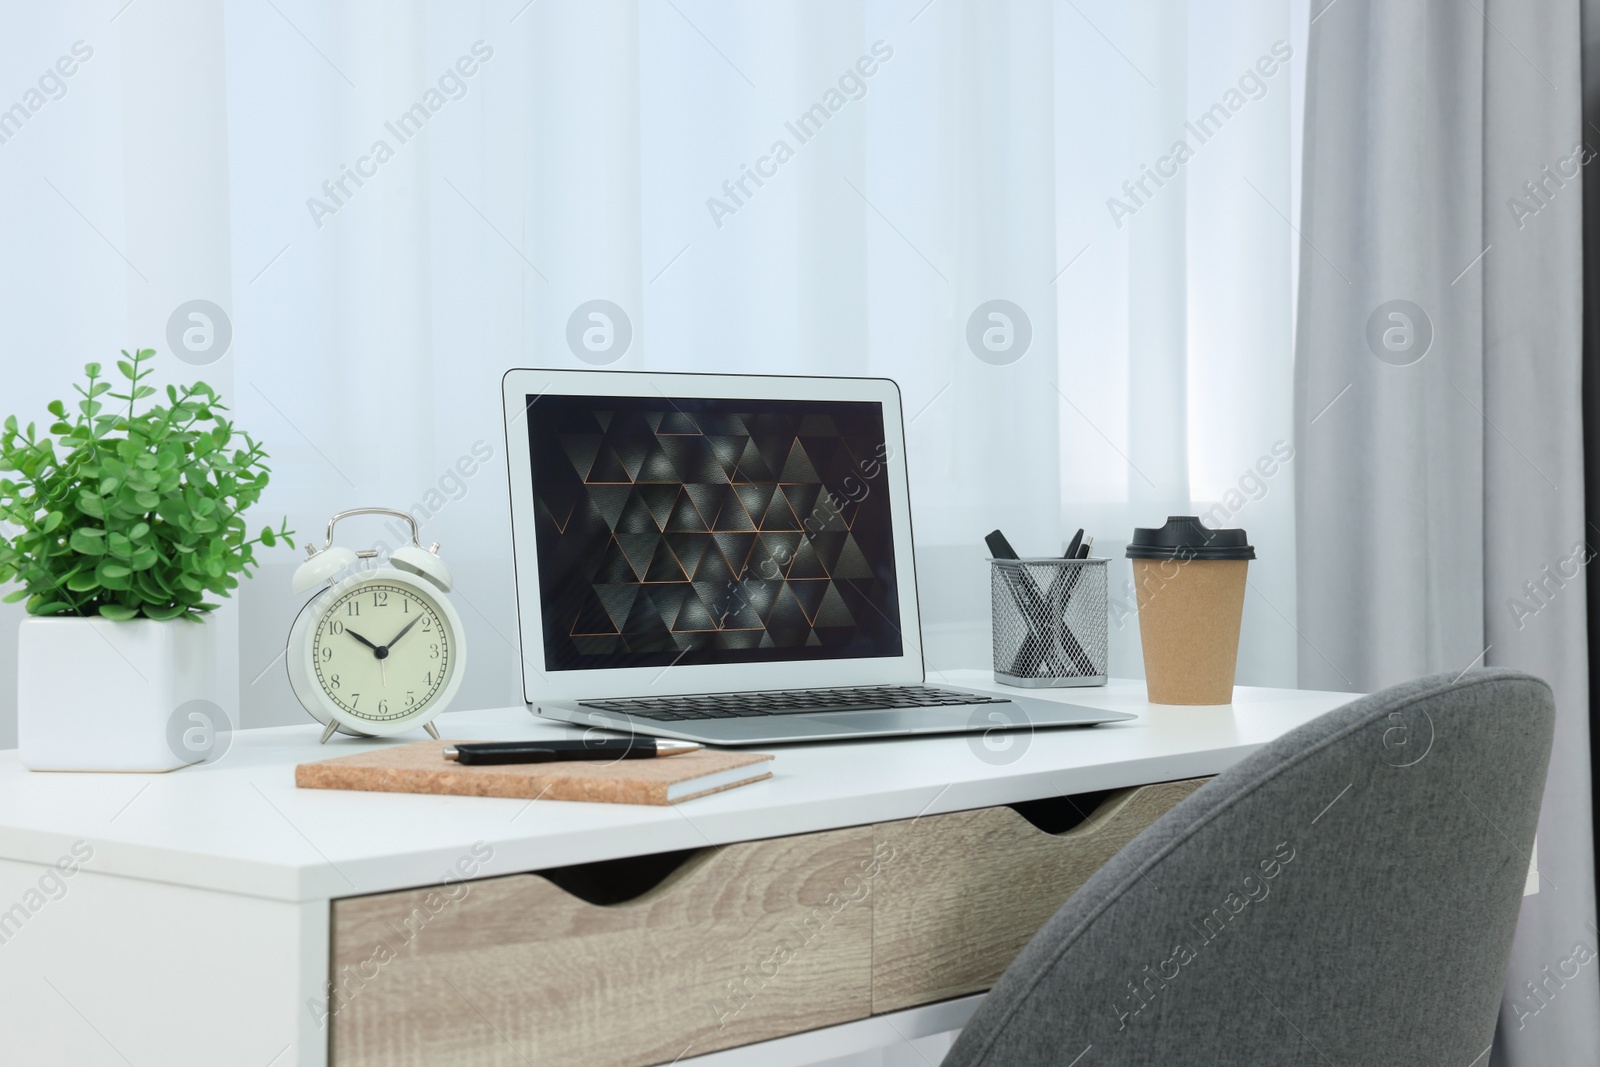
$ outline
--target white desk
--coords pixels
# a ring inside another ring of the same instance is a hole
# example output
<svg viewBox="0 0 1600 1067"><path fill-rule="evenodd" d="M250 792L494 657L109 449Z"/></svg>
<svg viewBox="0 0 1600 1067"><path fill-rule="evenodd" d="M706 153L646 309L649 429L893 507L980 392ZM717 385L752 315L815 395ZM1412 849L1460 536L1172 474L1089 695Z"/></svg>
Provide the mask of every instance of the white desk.
<svg viewBox="0 0 1600 1067"><path fill-rule="evenodd" d="M1149 706L1142 682L1115 681L1105 688L1046 691L1057 699L1135 713L1137 721L1014 736L1013 747L986 749L979 735L774 747L773 779L669 808L295 789L293 766L381 742L344 739L319 748L316 725L242 732L221 761L164 775L28 773L9 751L0 755L0 1031L9 1062L323 1067L328 1035L307 1005L328 979L330 901L335 898L435 884L480 841L493 853L471 876L485 877L599 860L801 833L1215 774L1279 735L1353 699L1349 694L1239 688L1231 707L1187 708ZM684 1064L804 1063L962 1026L979 998L972 997L712 1055ZM567 732L518 708L451 713L438 720L442 735L459 739L506 739ZM59 883L48 869L82 841L94 852L74 876ZM937 681L988 686L987 673L953 672Z"/></svg>

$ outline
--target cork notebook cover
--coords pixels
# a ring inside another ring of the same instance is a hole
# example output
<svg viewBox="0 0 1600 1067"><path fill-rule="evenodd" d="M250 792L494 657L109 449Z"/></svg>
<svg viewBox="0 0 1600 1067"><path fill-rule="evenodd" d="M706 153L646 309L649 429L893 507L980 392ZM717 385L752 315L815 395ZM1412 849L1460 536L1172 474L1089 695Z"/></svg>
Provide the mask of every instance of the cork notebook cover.
<svg viewBox="0 0 1600 1067"><path fill-rule="evenodd" d="M443 749L448 745L468 742L455 740L428 741L383 748L296 766L296 786L310 788L657 805L673 804L772 777L765 764L775 758L769 754L705 749L681 755L633 760L563 762L488 766L463 766L443 759Z"/></svg>

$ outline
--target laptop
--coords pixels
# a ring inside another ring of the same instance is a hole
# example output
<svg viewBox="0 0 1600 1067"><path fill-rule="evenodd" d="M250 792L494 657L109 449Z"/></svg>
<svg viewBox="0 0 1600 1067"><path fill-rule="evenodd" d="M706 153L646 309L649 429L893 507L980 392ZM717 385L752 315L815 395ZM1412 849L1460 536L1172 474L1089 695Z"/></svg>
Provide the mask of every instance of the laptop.
<svg viewBox="0 0 1600 1067"><path fill-rule="evenodd" d="M537 716L593 727L726 746L1093 725L1134 716L1038 698L928 683L924 671L899 390L889 379L516 369L503 376L503 393L524 697Z"/></svg>

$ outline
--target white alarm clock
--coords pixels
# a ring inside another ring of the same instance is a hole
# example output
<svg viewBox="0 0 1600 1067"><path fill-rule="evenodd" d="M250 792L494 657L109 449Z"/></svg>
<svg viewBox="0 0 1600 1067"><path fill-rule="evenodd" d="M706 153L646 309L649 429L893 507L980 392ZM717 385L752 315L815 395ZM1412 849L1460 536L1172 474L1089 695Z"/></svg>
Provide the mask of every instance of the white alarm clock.
<svg viewBox="0 0 1600 1067"><path fill-rule="evenodd" d="M329 522L324 546L308 546L309 557L294 574L293 589L298 596L323 586L298 613L288 638L287 663L292 689L309 713L326 727L321 739L325 744L336 731L356 736L390 736L421 728L438 739L432 720L449 705L462 680L467 652L460 617L446 596L451 587L451 571L438 555L438 545L422 549L415 520L406 512L381 508L357 508L335 515ZM412 544L396 549L384 560L351 570L359 560L376 560L378 550L354 551L333 545L334 526L342 520L356 515L384 515L399 518L411 526Z"/></svg>

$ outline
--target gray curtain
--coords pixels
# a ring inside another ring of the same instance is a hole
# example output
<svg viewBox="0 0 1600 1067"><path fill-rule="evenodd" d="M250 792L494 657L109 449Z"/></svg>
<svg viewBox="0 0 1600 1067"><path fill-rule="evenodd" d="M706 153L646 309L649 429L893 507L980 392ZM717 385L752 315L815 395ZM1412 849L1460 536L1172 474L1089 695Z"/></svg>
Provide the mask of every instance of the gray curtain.
<svg viewBox="0 0 1600 1067"><path fill-rule="evenodd" d="M1580 0L1313 0L1307 73L1300 293L1296 346L1300 676L1305 687L1370 691L1419 675L1489 664L1522 668L1550 681L1558 700L1556 739L1536 845L1539 892L1524 898L1492 1064L1600 1064L1600 992L1590 787L1582 389L1582 164L1588 160L1581 114ZM1474 782L1462 781L1463 804L1471 803Z"/></svg>

